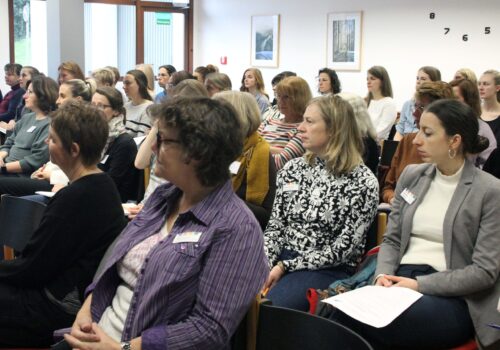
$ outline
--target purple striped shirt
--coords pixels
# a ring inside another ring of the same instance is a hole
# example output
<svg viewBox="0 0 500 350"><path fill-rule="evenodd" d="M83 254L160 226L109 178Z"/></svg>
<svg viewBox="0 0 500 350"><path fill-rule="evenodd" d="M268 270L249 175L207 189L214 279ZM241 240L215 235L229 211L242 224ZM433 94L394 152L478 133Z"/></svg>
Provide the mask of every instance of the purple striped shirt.
<svg viewBox="0 0 500 350"><path fill-rule="evenodd" d="M155 246L148 254L142 267L127 316L122 337L122 342L142 335L142 349L185 349L189 348L222 349L227 348L230 339L254 298L262 287L269 272L267 259L264 252L262 231L254 216L243 202L233 192L230 181L216 189L199 203L186 212L179 215L169 235ZM111 303L120 280L116 270L116 265L130 249L159 230L181 191L172 184L164 184L153 193L140 213L123 232L99 277L86 291L92 292L92 303L91 308L93 320L98 321L106 308ZM198 242L173 243L174 238L182 232L202 232Z"/></svg>

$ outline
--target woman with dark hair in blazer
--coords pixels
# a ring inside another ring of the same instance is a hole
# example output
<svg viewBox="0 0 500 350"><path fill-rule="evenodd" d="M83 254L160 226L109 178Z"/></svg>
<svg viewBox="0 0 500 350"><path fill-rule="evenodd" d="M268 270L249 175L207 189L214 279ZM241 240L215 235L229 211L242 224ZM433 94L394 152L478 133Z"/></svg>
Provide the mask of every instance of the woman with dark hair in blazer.
<svg viewBox="0 0 500 350"><path fill-rule="evenodd" d="M464 343L476 334L479 345L486 349L500 349L500 332L488 326L489 323L500 324L500 314L496 309L500 294L499 272L500 268L500 181L477 168L467 159L467 155L482 152L488 145L487 139L478 135L477 117L470 107L456 100L439 100L426 107L420 121L420 130L413 141L425 164L409 165L399 179L387 230L378 256L375 285L389 287L405 287L424 293L422 297L385 328L374 328L353 320L340 312L335 313L334 318L358 331L378 348L431 349L442 349L455 347Z"/></svg>

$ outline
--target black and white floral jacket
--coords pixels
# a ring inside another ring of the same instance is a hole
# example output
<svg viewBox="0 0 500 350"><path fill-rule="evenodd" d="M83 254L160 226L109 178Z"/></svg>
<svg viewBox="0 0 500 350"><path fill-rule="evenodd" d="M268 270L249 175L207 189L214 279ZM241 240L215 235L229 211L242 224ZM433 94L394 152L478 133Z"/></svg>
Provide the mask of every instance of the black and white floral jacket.
<svg viewBox="0 0 500 350"><path fill-rule="evenodd" d="M379 187L377 179L366 165L360 165L348 174L337 176L328 171L323 160L316 158L314 165L310 166L303 156L289 161L278 174L276 196L270 220L264 234L266 251L271 267L281 260L287 272L298 270L315 270L335 266L356 266L363 254L366 240L366 233L377 211ZM286 260L279 259L283 250L292 251L297 257Z"/></svg>

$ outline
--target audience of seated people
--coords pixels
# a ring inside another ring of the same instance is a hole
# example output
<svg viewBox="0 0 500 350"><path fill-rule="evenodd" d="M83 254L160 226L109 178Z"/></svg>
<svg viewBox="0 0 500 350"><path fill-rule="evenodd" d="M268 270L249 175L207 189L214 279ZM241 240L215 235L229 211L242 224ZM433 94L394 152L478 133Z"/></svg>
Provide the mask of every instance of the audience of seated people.
<svg viewBox="0 0 500 350"><path fill-rule="evenodd" d="M414 133L418 131L418 127L415 121L414 115L415 109L415 98L411 98L404 103L401 109L399 120L395 127L396 131L394 136L394 140L398 141L402 139L403 136L410 133ZM417 71L416 80L415 90L417 90L421 83L432 81L433 82L437 81L441 81L441 75L440 71L436 68L431 66L423 66Z"/></svg>
<svg viewBox="0 0 500 350"><path fill-rule="evenodd" d="M306 81L300 77L292 76L284 79L276 86L276 97L278 101L278 111L273 108L269 108L264 115L264 119L260 126L258 131L261 135L271 146L271 151L278 171L290 160L302 156L305 151L297 129L302 122L305 110L312 97L311 91Z"/></svg>
<svg viewBox="0 0 500 350"><path fill-rule="evenodd" d="M33 111L25 115L15 126L12 134L6 140L4 144L0 148L0 164L1 170L0 177L9 176L18 176L27 177L34 171L40 167L49 160L48 148L46 142L50 122L49 113L55 110L58 92L57 83L49 77L39 75L34 77L32 81L28 83L26 92L24 96L26 107Z"/></svg>
<svg viewBox="0 0 500 350"><path fill-rule="evenodd" d="M478 137L479 128L476 114L469 106L458 101L445 99L434 102L425 108L420 120L420 129L413 141L425 164L411 165L405 169L398 182L388 226L378 255L375 282L377 286L408 288L419 292L424 295L414 303L386 327L376 328L357 321L337 309L331 317L359 333L377 349L449 349L462 345L475 336L480 349L500 349L500 332L488 324L500 324L500 314L497 310L500 290L500 236L497 231L500 224L500 181L477 168L468 159L467 155L483 151L489 143L485 137Z"/></svg>
<svg viewBox="0 0 500 350"><path fill-rule="evenodd" d="M368 93L366 100L369 115L376 130L378 142L387 139L393 125L396 120L397 116L396 106L393 99L393 94L391 82L387 70L381 66L372 66L367 73L367 83Z"/></svg>
<svg viewBox="0 0 500 350"><path fill-rule="evenodd" d="M238 196L243 199L260 223L262 230L266 228L271 212L276 190L276 170L268 142L257 132L260 124L260 111L254 97L250 93L234 91L226 91L215 94L213 98L217 100L225 100L231 104L235 109L243 131L244 141L243 152L232 164L230 169L233 188Z"/></svg>
<svg viewBox="0 0 500 350"><path fill-rule="evenodd" d="M109 244L116 238L125 225L119 195L111 179L97 168L108 134L107 124L96 107L76 101L69 101L52 114L51 128L47 140L52 161L60 167L70 180L70 185L58 192L49 202L39 225L20 256L13 260L0 262L0 305L2 309L0 320L0 347L48 346L53 343L53 331L61 328L70 327L84 299L85 288L89 285L100 261ZM38 86L37 79L51 79L43 77L33 78L33 85Z"/></svg>
<svg viewBox="0 0 500 350"><path fill-rule="evenodd" d="M264 289L270 289L267 295L273 304L305 311L309 308L305 293L309 288L324 289L335 280L346 278L352 274L364 253L367 232L376 213L378 202L378 184L377 179L369 168L364 165L362 160L363 142L351 105L341 98L332 94L312 99L305 111L304 120L298 127L299 133L307 152L304 156L290 160L278 174L276 195L270 220L264 234L265 248L269 260L270 274Z"/></svg>
<svg viewBox="0 0 500 350"><path fill-rule="evenodd" d="M124 90L129 100L124 107L122 92L112 88L121 77L114 66L93 70L92 79L99 88L96 93L75 62L67 61L59 66L60 92L57 103L62 111L81 104L74 100L92 101L108 126L109 133L97 166L113 179L122 203L133 200L141 203L125 207L135 227L128 229L103 266L118 276L113 289L104 271L88 291L99 292L99 300L85 302L67 340L74 348L89 340L108 348L125 333L127 340L137 336L151 344L174 341L142 321L151 311L130 299L134 291L145 294L146 288L136 284L138 276L159 272L155 262L147 273L140 269L149 250L157 253L157 263L169 258L154 247L167 244L178 250L168 234L184 227L188 212L196 218L196 210L182 207L185 194L192 200L191 208L197 208L227 185L225 173L213 187L207 184L208 169L224 162L212 156L209 166L189 152L199 152L202 145L219 158L220 146L239 131L243 148L228 164L232 188L248 207L237 208L246 220L257 221L264 232L264 244L270 271L260 270L250 289L254 294L261 288L276 305L304 310L308 308L305 291L309 288L324 289L334 281L352 275L363 253L367 230L372 221L378 201L377 174L380 140L385 139L396 118L396 112L389 75L383 67L375 66L368 70L368 96L364 99L352 93L340 93L341 85L335 70L323 68L318 73L318 92L326 96L314 99L306 81L290 71L279 73L272 82L275 101L269 105L261 70L248 68L243 75L241 92L231 91L231 79L212 65L198 67L193 74L166 65L159 68L158 81L163 90L156 98L167 105L152 106L154 78L148 76L148 65L139 65L124 76ZM394 139L400 141L381 191L382 200L392 204L393 212L377 272L387 274L377 279L378 284L421 288L426 298L437 291L448 297L445 287L431 287L429 281L442 274L460 275L453 270L469 269L470 259L450 260L447 246L451 244L465 254L486 254L477 244L470 246L463 240L449 242L445 236L439 244L445 248L439 265L415 247L425 246L428 232L402 232L394 223L399 215L407 215L400 181L411 187L405 176L425 167L435 175L417 200L417 213L427 202L427 193L437 196L433 183L446 180L447 163L464 162L454 177L472 176L471 187L492 179L476 169L469 169L471 163L500 178L500 154L497 148L500 126L500 74L494 70L485 71L475 86L473 72L468 69L459 69L450 85L442 82L438 68L424 66L417 71L416 96L404 103ZM26 89L25 99L17 103L12 121L0 123L7 130L14 128L12 136L0 150L0 194L28 195L38 191L58 191L73 178L55 164L47 161L48 153L65 161L64 144L54 147L58 139L65 137L63 130L50 134L45 145L53 107L47 109L50 91L58 87L32 67L26 65L16 76L21 89ZM478 302L491 303L492 294L498 299L498 276L497 272L490 285L478 290L485 296L481 302L470 298L465 286L458 294L461 327L451 322L453 332L444 337L440 345L455 346L473 336L472 323L463 311L466 300L480 345L499 344L497 338L479 326ZM32 335L33 342L18 341L14 336L3 339L0 324L0 346L49 345L49 329L69 327L74 308L64 314L55 312L44 327L25 327L26 322L40 316L39 307L20 321L23 336ZM378 348L397 347L403 338L405 317L378 333L338 312L335 318L363 334ZM187 309L175 311L166 319L157 320L180 332L179 345L185 341L186 323L176 323L180 314L202 324L207 321L199 313L198 300ZM438 108L431 102L454 98L470 106L477 119L478 129L475 140L451 119L456 116L473 130L468 111L448 101ZM474 226L470 231L481 243L489 233L475 230L476 225L488 225L480 213L491 211L488 203L476 206L478 220L471 223L467 214L462 227ZM151 176L144 198L137 198L138 182L134 162L139 170L150 166ZM446 154L428 140L434 135L427 130L440 127L451 145ZM393 260L394 243L409 234L409 248L401 260ZM221 316L240 319L251 299L246 292L239 305ZM219 325L228 335L211 339L219 345L226 344L238 322L224 323ZM179 122L181 115L201 124L195 127L208 132L204 137L192 136L195 131ZM223 132L214 128L231 122L219 119L224 114L231 115L240 127ZM431 126L418 128L423 110L439 121L429 118ZM33 137L44 128L45 134L32 141L34 149L24 148L26 135ZM420 307L408 317L426 332L430 332L419 319ZM463 186L460 181L440 199L449 200ZM74 297L58 294L55 306L75 301ZM88 313L91 307L99 315L98 326L92 324ZM479 269L494 271L491 262L482 258ZM133 327L124 322L130 308L135 314ZM414 341L414 348L433 347L432 342ZM146 136L138 150L131 136ZM88 282L76 281L81 298ZM173 281L186 275L171 268ZM202 249L212 250L215 242L203 241ZM443 305L443 322L447 322L449 303ZM163 229L158 225L161 213L168 218ZM205 260L199 268L215 273ZM386 340L388 330L403 334ZM217 106L195 96L215 98ZM35 166L32 160L42 154L45 160ZM188 256L201 256L188 245ZM36 299L45 310L50 310L43 299ZM217 115L213 125L209 125L208 115ZM160 193L172 193L172 199L161 198ZM469 275L464 274L462 284L469 285ZM431 265L414 268L415 261ZM157 227L146 235L143 227ZM210 292L202 284L197 293ZM220 215L219 210L210 208L211 215ZM110 241L99 248L101 256ZM60 190L48 207L65 191ZM435 165L408 166L425 162ZM213 140L216 134L225 136L220 140ZM4 281L0 271L0 293ZM194 282L205 281L201 274ZM254 248L260 244L252 237ZM248 228L256 232L253 222ZM123 307L115 309L117 300ZM209 68L218 72L207 74ZM198 115L204 109L207 115Z"/></svg>

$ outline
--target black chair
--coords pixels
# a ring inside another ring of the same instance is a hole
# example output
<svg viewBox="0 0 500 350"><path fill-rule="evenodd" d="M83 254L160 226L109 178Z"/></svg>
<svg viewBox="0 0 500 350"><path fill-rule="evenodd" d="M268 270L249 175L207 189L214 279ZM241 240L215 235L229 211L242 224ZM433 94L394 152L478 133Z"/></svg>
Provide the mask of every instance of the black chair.
<svg viewBox="0 0 500 350"><path fill-rule="evenodd" d="M4 259L13 259L13 251L22 252L34 232L39 225L44 213L46 206L45 204L24 198L7 195L2 195L0 202L0 245L4 245Z"/></svg>
<svg viewBox="0 0 500 350"><path fill-rule="evenodd" d="M305 350L309 349L320 350L373 350L370 344L359 335L346 327L333 321L303 312L271 305L268 301L260 305L257 334L257 350Z"/></svg>

